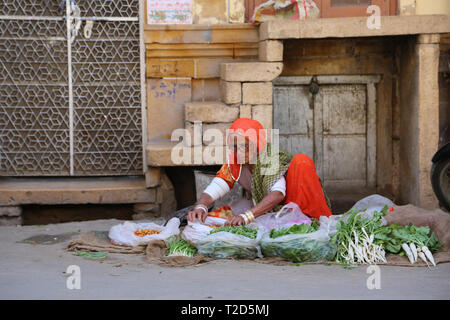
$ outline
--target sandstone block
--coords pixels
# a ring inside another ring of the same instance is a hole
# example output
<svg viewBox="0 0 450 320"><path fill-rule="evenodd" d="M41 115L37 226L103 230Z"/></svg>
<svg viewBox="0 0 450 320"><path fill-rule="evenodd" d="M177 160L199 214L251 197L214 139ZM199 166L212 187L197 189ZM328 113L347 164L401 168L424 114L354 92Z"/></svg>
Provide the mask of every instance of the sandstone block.
<svg viewBox="0 0 450 320"><path fill-rule="evenodd" d="M242 87L243 95L242 100L243 104L272 104L272 82L264 82L258 83L243 83L243 89Z"/></svg>
<svg viewBox="0 0 450 320"><path fill-rule="evenodd" d="M252 118L260 122L265 129L271 129L272 127L272 121L273 117L272 112L272 105L254 105L256 106L252 106Z"/></svg>
<svg viewBox="0 0 450 320"><path fill-rule="evenodd" d="M226 145L226 140L227 136L226 134L231 125L231 123L216 123L214 124L205 124L203 132L204 136L203 137L203 144L206 145L217 145L222 146Z"/></svg>
<svg viewBox="0 0 450 320"><path fill-rule="evenodd" d="M272 40L267 40L265 41L261 41L259 44L259 60L262 61L272 62L273 61L283 61L283 43L282 41Z"/></svg>
<svg viewBox="0 0 450 320"><path fill-rule="evenodd" d="M240 108L240 113L239 117L242 118L252 118L252 106L250 105L241 105Z"/></svg>
<svg viewBox="0 0 450 320"><path fill-rule="evenodd" d="M283 67L283 63L279 62L235 62L231 63L221 63L221 79L227 81L253 82L264 81L271 81L280 75L282 71Z"/></svg>
<svg viewBox="0 0 450 320"><path fill-rule="evenodd" d="M227 106L227 105L220 102L210 102L189 102L185 104L185 120L193 122L194 121L200 121L208 123L221 122L231 122L237 119L239 115L239 108Z"/></svg>
<svg viewBox="0 0 450 320"><path fill-rule="evenodd" d="M242 91L241 88L241 82L230 82L221 80L220 83L221 89L222 101L226 103L227 104L236 104L241 102Z"/></svg>

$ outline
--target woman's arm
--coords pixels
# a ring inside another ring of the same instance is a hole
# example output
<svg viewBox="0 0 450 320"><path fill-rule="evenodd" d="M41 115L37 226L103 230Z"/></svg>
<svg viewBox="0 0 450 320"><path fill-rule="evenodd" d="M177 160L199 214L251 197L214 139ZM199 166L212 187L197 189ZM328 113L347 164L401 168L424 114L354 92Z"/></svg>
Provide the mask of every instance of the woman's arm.
<svg viewBox="0 0 450 320"><path fill-rule="evenodd" d="M219 199L229 192L230 188L226 182L221 178L215 177L202 194L200 198L195 205L193 210L188 213L188 221L194 221L198 219L204 222L206 218L207 214L207 209L215 200ZM204 208L202 209L198 207Z"/></svg>
<svg viewBox="0 0 450 320"><path fill-rule="evenodd" d="M252 208L250 209L252 212L255 218L262 215L266 213L283 201L285 196L282 192L278 191L272 191L257 204ZM244 225L245 223L243 217L239 216L235 216L228 220L225 225L229 226Z"/></svg>

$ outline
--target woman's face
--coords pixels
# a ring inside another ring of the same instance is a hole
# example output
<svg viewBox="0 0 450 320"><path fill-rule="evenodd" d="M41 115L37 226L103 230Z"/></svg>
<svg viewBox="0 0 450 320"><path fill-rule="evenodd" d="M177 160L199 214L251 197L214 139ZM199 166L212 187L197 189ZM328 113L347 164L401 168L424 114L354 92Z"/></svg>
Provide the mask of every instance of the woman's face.
<svg viewBox="0 0 450 320"><path fill-rule="evenodd" d="M250 141L247 137L240 136L234 135L232 138L232 151L236 154L237 158L237 162L240 164L252 164L256 163L256 157L257 153L255 144Z"/></svg>

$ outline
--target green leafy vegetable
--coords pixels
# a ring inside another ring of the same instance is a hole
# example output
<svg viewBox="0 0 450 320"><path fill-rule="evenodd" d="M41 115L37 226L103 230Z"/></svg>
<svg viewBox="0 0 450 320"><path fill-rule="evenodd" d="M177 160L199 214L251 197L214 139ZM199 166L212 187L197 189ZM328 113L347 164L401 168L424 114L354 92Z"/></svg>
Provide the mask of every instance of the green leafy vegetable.
<svg viewBox="0 0 450 320"><path fill-rule="evenodd" d="M220 226L222 227L212 229L210 233L211 234L212 234L223 231L235 234L244 236L252 239L256 239L257 235L257 229L247 227L243 226Z"/></svg>
<svg viewBox="0 0 450 320"><path fill-rule="evenodd" d="M391 253L405 255L401 247L403 243L413 243L418 246L426 246L433 252L439 250L442 246L434 232L430 234L430 228L426 226L417 226L410 224L403 226L396 224L390 224L392 225L385 226L379 229L375 233L375 242L384 246L386 250Z"/></svg>
<svg viewBox="0 0 450 320"><path fill-rule="evenodd" d="M168 249L169 251L169 256L182 256L193 257L197 252L197 248L196 248L185 240L183 239L178 239L180 240L175 240L171 241Z"/></svg>
<svg viewBox="0 0 450 320"><path fill-rule="evenodd" d="M76 252L72 254L74 255L79 256L89 259L100 260L106 259L107 255L107 253L105 252Z"/></svg>
<svg viewBox="0 0 450 320"><path fill-rule="evenodd" d="M317 239L305 237L300 237L298 238L280 242L264 241L261 242L261 249L264 256L271 257L277 256L293 262L325 261L333 260L336 254L337 249L337 245L325 239Z"/></svg>
<svg viewBox="0 0 450 320"><path fill-rule="evenodd" d="M349 264L357 262L362 263L376 263L385 261L385 254L383 246L377 240L377 236L382 237L387 236L380 231L383 227L382 217L387 214L388 206L385 206L380 212L374 211L371 219L363 218L361 215L362 210L351 210L344 214L340 221L336 224L337 231L331 241L338 244L336 260L342 264Z"/></svg>
<svg viewBox="0 0 450 320"><path fill-rule="evenodd" d="M319 225L317 223L314 219L311 225L305 224L295 224L288 228L284 228L272 229L270 232L270 237L272 238L276 238L289 234L304 234L314 232L318 230L319 229Z"/></svg>

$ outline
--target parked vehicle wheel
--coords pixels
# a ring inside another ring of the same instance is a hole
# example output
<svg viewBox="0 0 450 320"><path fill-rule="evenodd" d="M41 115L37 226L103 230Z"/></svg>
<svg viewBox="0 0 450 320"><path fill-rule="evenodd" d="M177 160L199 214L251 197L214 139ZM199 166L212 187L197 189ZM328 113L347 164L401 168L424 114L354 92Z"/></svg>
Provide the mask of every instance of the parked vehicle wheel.
<svg viewBox="0 0 450 320"><path fill-rule="evenodd" d="M441 205L444 206L450 213L450 156L437 162L433 163L431 170L431 181L433 189Z"/></svg>

